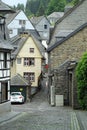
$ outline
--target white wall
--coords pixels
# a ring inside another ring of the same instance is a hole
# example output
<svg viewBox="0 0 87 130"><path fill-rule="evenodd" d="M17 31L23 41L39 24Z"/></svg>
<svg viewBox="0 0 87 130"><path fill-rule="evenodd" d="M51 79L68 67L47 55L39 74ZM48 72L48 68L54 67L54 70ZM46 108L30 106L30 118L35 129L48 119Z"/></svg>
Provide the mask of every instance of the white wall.
<svg viewBox="0 0 87 130"><path fill-rule="evenodd" d="M19 20L25 20L26 21L25 28L25 29L34 30L34 28L32 24L26 16L22 10L12 21L8 26L9 31L11 28L13 30L13 34L9 34L10 38L11 38L17 35L18 31L18 28L19 30L22 26L19 24Z"/></svg>

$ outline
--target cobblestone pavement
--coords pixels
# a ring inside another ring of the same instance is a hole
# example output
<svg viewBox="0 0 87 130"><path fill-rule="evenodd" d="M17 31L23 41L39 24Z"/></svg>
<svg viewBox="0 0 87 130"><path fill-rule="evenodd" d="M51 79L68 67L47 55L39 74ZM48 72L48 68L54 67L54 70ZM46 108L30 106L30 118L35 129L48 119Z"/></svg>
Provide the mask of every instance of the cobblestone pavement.
<svg viewBox="0 0 87 130"><path fill-rule="evenodd" d="M1 125L0 126L0 130L71 130L72 124L71 126L71 121L72 109L68 107L52 107L48 104L46 96L46 94L40 92L40 93L37 94L33 99L31 103L27 103L22 105L12 105L12 111L18 112L22 112L23 113L19 116L8 122Z"/></svg>
<svg viewBox="0 0 87 130"><path fill-rule="evenodd" d="M87 130L87 111L81 110L75 110L75 111L77 118L80 128L80 130Z"/></svg>

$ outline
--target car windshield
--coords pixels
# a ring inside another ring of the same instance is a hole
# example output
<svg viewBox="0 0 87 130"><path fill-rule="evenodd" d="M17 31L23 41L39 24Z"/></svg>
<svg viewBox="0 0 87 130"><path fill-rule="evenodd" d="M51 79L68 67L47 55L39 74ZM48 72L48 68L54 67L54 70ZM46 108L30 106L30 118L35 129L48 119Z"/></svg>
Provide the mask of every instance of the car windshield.
<svg viewBox="0 0 87 130"><path fill-rule="evenodd" d="M20 95L20 93L13 93L10 95Z"/></svg>

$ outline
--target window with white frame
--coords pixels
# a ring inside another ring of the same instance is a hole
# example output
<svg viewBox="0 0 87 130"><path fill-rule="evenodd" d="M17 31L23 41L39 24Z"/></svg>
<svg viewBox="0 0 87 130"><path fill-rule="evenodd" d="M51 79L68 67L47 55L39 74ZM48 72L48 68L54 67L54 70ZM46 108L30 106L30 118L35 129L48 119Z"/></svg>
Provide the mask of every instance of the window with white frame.
<svg viewBox="0 0 87 130"><path fill-rule="evenodd" d="M23 77L28 80L32 82L36 81L35 80L35 73L33 72L24 72L23 76L24 75Z"/></svg>
<svg viewBox="0 0 87 130"><path fill-rule="evenodd" d="M26 23L26 21L24 20L19 20L19 25L25 25Z"/></svg>
<svg viewBox="0 0 87 130"><path fill-rule="evenodd" d="M24 61L24 66L36 65L35 64L35 59L33 58L26 58L25 56Z"/></svg>

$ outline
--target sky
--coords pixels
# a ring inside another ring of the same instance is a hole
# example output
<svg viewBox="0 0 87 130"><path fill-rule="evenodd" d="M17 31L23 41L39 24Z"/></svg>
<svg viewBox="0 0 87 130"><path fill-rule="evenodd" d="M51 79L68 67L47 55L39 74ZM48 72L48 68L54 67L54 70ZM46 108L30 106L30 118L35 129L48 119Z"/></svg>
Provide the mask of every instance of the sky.
<svg viewBox="0 0 87 130"><path fill-rule="evenodd" d="M2 0L2 2L6 3L8 5L13 6L13 5L17 6L18 3L23 4L24 4L25 7L26 3L27 0Z"/></svg>

